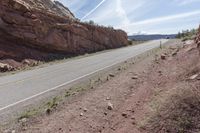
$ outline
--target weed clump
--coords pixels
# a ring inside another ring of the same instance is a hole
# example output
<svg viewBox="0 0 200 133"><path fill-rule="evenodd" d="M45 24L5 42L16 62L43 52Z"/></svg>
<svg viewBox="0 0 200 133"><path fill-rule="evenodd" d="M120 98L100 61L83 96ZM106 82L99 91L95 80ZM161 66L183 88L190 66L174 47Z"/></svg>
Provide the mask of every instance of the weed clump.
<svg viewBox="0 0 200 133"><path fill-rule="evenodd" d="M179 88L179 89L175 91L175 93L168 95L166 100L165 101L153 114L147 121L143 127L143 129L147 130L149 132L160 133L158 132L175 133L190 133L199 132L200 130L200 94L198 91L199 88L194 88L190 87L189 89L187 88L188 89Z"/></svg>

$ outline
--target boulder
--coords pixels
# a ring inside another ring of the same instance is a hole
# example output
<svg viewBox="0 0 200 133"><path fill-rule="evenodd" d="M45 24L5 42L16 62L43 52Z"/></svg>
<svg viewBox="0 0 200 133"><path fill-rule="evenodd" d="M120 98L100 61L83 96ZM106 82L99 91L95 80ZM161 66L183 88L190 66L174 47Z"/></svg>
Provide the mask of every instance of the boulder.
<svg viewBox="0 0 200 133"><path fill-rule="evenodd" d="M198 74L194 74L196 75L192 75L192 76L188 78L191 80L197 79L196 78L200 75Z"/></svg>
<svg viewBox="0 0 200 133"><path fill-rule="evenodd" d="M28 60L26 59L21 62L25 65L30 65L32 63Z"/></svg>
<svg viewBox="0 0 200 133"><path fill-rule="evenodd" d="M136 75L131 77L133 79L138 79L138 76Z"/></svg>
<svg viewBox="0 0 200 133"><path fill-rule="evenodd" d="M109 102L108 103L107 109L109 110L113 110L113 104Z"/></svg>
<svg viewBox="0 0 200 133"><path fill-rule="evenodd" d="M13 69L13 67L7 64L1 63L0 64L0 72L5 72L14 70Z"/></svg>
<svg viewBox="0 0 200 133"><path fill-rule="evenodd" d="M166 59L166 55L164 54L162 54L161 57L162 60L165 60Z"/></svg>

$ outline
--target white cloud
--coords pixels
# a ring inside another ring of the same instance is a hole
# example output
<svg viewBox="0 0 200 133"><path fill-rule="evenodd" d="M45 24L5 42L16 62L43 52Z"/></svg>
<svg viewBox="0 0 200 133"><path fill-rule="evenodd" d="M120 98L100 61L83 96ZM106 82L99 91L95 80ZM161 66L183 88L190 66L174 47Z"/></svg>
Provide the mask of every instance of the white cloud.
<svg viewBox="0 0 200 133"><path fill-rule="evenodd" d="M74 14L78 12L82 14L85 14L85 12L82 12L81 9L83 7L87 4L88 1L86 0L72 0L74 1L70 0L58 0L61 2L71 10Z"/></svg>
<svg viewBox="0 0 200 133"><path fill-rule="evenodd" d="M184 27L186 28L190 28L195 25L198 26L198 25L200 21L200 10L196 11L190 12L187 13L184 13L168 16L156 18L149 19L137 22L132 23L128 25L120 26L122 27L116 27L119 28L124 29L127 33L132 34L132 33L136 33L139 31L146 31L149 33L165 33L163 32L172 33L176 33L176 32L184 29Z"/></svg>
<svg viewBox="0 0 200 133"><path fill-rule="evenodd" d="M119 16L122 21L123 26L124 25L126 25L130 24L130 20L129 20L126 12L122 6L121 0L117 0L116 11L117 15Z"/></svg>
<svg viewBox="0 0 200 133"><path fill-rule="evenodd" d="M165 21L178 20L176 19L186 18L191 16L200 15L200 10L197 10L199 11L195 11L186 13L179 14L168 16L161 17L157 18L150 19L137 22L132 23L128 25L120 26L123 27L124 27L136 25L143 25L152 23L156 24L154 23L159 23Z"/></svg>
<svg viewBox="0 0 200 133"><path fill-rule="evenodd" d="M139 8L144 4L146 0L140 1L142 0L135 0L134 3L130 5L126 3L132 3L134 2L132 0L125 0L127 1L121 0L107 0L103 5L96 10L95 9L95 13L89 15L85 20L93 20L97 23L105 25L111 25L116 27L122 25L126 25L130 24L132 19L129 18L133 15L138 16L136 14L136 12L133 14L132 13Z"/></svg>
<svg viewBox="0 0 200 133"><path fill-rule="evenodd" d="M197 2L200 2L200 0L175 0L176 3L180 5L185 5Z"/></svg>

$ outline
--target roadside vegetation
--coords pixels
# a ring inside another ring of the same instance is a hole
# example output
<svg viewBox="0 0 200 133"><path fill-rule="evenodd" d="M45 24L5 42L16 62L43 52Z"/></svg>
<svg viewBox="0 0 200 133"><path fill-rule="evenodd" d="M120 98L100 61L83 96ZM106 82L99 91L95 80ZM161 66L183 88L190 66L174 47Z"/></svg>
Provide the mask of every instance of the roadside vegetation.
<svg viewBox="0 0 200 133"><path fill-rule="evenodd" d="M154 95L151 99L147 106L149 107L150 112L145 117L141 123L141 129L145 130L145 133L161 133L159 132L166 133L200 133L200 88L199 84L200 78L200 72L199 53L197 48L196 50L196 45L191 44L187 46L183 46L176 55L172 54L174 59L164 61L162 66L158 67L159 71L161 69L160 79L155 82L161 82L154 89ZM169 80L167 81L163 81L163 84L161 80ZM167 73L163 72L167 70ZM168 79L173 79L171 81Z"/></svg>
<svg viewBox="0 0 200 133"><path fill-rule="evenodd" d="M114 27L111 25L108 26L100 25L96 23L92 20L88 20L90 21L86 21L83 23L87 24L99 27L106 28L113 30L114 30Z"/></svg>
<svg viewBox="0 0 200 133"><path fill-rule="evenodd" d="M176 38L181 39L183 40L181 41L194 40L195 37L198 31L197 29L192 29L190 30L183 30L183 31L178 33L176 37Z"/></svg>
<svg viewBox="0 0 200 133"><path fill-rule="evenodd" d="M155 131L154 132L156 133L161 131L165 132L174 133L193 133L197 131L200 131L200 122L199 124L200 118L200 105L199 107L200 101L200 95L199 91L195 91L198 89L190 87L192 88L179 88L173 89L173 92L169 92L169 94L165 95L162 100L165 102L156 105L157 107L155 111L151 117L148 120L146 128L147 128L149 132Z"/></svg>

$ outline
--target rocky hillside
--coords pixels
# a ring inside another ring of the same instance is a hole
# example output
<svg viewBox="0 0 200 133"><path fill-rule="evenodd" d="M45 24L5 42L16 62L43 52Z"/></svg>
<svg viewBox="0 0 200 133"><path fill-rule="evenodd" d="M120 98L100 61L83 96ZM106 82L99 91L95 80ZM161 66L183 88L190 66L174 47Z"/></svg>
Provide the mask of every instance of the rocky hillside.
<svg viewBox="0 0 200 133"><path fill-rule="evenodd" d="M44 12L50 12L54 14L59 16L60 15L64 17L69 17L71 19L75 19L75 18L72 12L66 7L61 3L59 1L45 0L13 0L17 2L22 2L22 4L29 4L25 6L30 6L28 7L33 9L32 10L36 9L41 11Z"/></svg>
<svg viewBox="0 0 200 133"><path fill-rule="evenodd" d="M200 26L197 34L196 41L196 42L198 46L199 50L200 48Z"/></svg>
<svg viewBox="0 0 200 133"><path fill-rule="evenodd" d="M1 63L10 65L12 67L19 67L32 61L39 61L37 60L47 61L62 57L71 56L94 52L102 50L121 47L127 45L127 34L123 31L119 30L91 25L79 22L70 11L59 2L53 2L50 0L4 0L0 2L0 61Z"/></svg>

